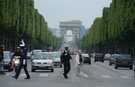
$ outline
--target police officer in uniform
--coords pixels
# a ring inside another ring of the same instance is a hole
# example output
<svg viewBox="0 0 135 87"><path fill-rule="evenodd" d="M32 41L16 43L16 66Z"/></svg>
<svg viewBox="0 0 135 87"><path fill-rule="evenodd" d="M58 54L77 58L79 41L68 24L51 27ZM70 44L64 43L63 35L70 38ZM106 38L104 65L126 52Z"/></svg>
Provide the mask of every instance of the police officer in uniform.
<svg viewBox="0 0 135 87"><path fill-rule="evenodd" d="M63 76L67 79L68 78L67 74L69 73L71 67L70 66L70 62L71 56L69 52L68 47L65 47L65 49L61 56L61 62L64 66L64 71Z"/></svg>
<svg viewBox="0 0 135 87"><path fill-rule="evenodd" d="M20 45L21 54L19 55L21 56L20 61L19 67L17 71L15 76L13 77L16 79L18 79L20 73L22 68L24 69L26 76L25 80L26 79L30 79L30 76L27 69L27 49L23 41Z"/></svg>

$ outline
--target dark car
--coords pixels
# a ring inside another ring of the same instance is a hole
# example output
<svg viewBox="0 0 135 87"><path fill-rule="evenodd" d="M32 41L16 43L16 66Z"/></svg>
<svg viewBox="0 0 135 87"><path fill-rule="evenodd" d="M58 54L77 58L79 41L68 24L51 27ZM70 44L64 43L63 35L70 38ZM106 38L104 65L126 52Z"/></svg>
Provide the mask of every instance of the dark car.
<svg viewBox="0 0 135 87"><path fill-rule="evenodd" d="M4 58L3 63L4 69L9 71L10 69L10 64L9 66L12 55L10 51L4 51Z"/></svg>
<svg viewBox="0 0 135 87"><path fill-rule="evenodd" d="M104 62L104 54L102 53L95 53L94 61L97 62L97 61L102 62Z"/></svg>
<svg viewBox="0 0 135 87"><path fill-rule="evenodd" d="M86 63L91 64L91 59L89 55L90 54L85 54L87 53L83 54L85 53L82 54L83 63Z"/></svg>
<svg viewBox="0 0 135 87"><path fill-rule="evenodd" d="M129 69L133 69L133 57L132 59L131 55L127 54L120 54L118 58L116 58L115 65L115 69L117 69L119 67L128 67Z"/></svg>
<svg viewBox="0 0 135 87"><path fill-rule="evenodd" d="M116 58L118 58L120 54L112 54L109 60L109 65L115 64Z"/></svg>

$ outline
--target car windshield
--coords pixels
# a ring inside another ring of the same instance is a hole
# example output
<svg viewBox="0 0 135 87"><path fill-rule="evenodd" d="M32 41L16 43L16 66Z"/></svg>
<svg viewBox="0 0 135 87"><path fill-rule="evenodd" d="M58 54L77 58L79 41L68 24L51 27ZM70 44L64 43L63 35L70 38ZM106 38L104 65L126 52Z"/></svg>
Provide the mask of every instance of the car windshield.
<svg viewBox="0 0 135 87"><path fill-rule="evenodd" d="M121 55L117 54L114 54L113 53L112 58L117 58Z"/></svg>
<svg viewBox="0 0 135 87"><path fill-rule="evenodd" d="M10 59L11 58L10 53L4 53L4 59Z"/></svg>
<svg viewBox="0 0 135 87"><path fill-rule="evenodd" d="M48 53L42 53L41 55L41 59L49 59L49 57Z"/></svg>
<svg viewBox="0 0 135 87"><path fill-rule="evenodd" d="M58 58L60 58L60 53L59 52L53 53L53 52L49 54L49 57L53 59Z"/></svg>
<svg viewBox="0 0 135 87"><path fill-rule="evenodd" d="M58 53L54 53L53 56L55 58L60 58L60 54Z"/></svg>
<svg viewBox="0 0 135 87"><path fill-rule="evenodd" d="M120 58L131 58L131 56L127 54L124 54L120 55Z"/></svg>
<svg viewBox="0 0 135 87"><path fill-rule="evenodd" d="M32 56L32 59L40 59L41 57L41 55L38 55L36 54Z"/></svg>

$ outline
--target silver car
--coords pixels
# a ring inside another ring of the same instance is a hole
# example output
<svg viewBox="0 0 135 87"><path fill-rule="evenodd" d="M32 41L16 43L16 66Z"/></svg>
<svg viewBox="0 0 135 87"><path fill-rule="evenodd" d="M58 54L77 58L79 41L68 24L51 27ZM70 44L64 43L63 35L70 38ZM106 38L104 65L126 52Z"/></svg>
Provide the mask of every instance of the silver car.
<svg viewBox="0 0 135 87"><path fill-rule="evenodd" d="M115 64L116 60L116 58L119 58L120 54L112 54L109 60L109 64L110 66L114 64Z"/></svg>
<svg viewBox="0 0 135 87"><path fill-rule="evenodd" d="M11 60L12 55L10 51L4 51L4 58L3 63L4 69L9 70L10 70L10 68L9 64Z"/></svg>
<svg viewBox="0 0 135 87"><path fill-rule="evenodd" d="M131 55L127 54L120 54L118 58L116 58L115 65L115 69L117 69L119 67L128 67L129 69L133 69L133 57L132 59Z"/></svg>
<svg viewBox="0 0 135 87"><path fill-rule="evenodd" d="M51 72L54 72L53 63L53 61L50 57L49 59L48 52L39 52L39 53L32 55L32 60L31 67L32 65L31 70L33 72L36 70L51 70Z"/></svg>

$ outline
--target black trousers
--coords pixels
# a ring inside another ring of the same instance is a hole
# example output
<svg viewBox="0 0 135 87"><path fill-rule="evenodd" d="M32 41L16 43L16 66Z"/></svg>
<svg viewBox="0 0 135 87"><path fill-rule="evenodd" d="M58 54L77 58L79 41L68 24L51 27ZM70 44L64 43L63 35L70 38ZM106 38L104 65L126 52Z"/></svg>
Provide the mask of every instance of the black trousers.
<svg viewBox="0 0 135 87"><path fill-rule="evenodd" d="M69 73L70 69L71 69L70 64L64 64L64 75L68 76L66 75Z"/></svg>
<svg viewBox="0 0 135 87"><path fill-rule="evenodd" d="M19 65L19 68L18 68L15 76L16 80L19 76L22 68L23 68L25 73L28 79L29 77L30 79L30 76L27 69L27 65Z"/></svg>

